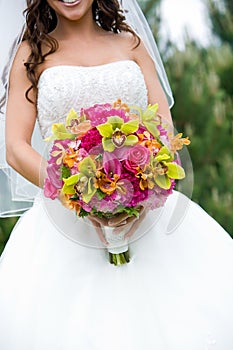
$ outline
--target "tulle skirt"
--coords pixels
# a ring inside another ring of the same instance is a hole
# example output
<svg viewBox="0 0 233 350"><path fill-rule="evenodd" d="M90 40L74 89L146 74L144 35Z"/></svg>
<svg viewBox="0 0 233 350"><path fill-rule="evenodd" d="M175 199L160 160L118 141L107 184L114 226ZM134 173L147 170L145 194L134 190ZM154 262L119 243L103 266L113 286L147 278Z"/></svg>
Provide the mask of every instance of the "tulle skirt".
<svg viewBox="0 0 233 350"><path fill-rule="evenodd" d="M33 207L21 218L13 231L0 260L0 350L115 350L119 349L136 350L233 350L233 242L229 235L208 214L192 201L187 201L186 211L178 224L169 231L168 223L179 198L185 198L175 191L159 214L150 211L138 231L147 233L130 244L131 263L121 266L110 265L105 249L91 247L86 244L78 243L71 237L64 235L48 213L51 208L61 223L69 229L67 210L56 201L50 201L50 209L46 208L41 197L36 200ZM83 234L87 226L81 219L77 223L77 234Z"/></svg>

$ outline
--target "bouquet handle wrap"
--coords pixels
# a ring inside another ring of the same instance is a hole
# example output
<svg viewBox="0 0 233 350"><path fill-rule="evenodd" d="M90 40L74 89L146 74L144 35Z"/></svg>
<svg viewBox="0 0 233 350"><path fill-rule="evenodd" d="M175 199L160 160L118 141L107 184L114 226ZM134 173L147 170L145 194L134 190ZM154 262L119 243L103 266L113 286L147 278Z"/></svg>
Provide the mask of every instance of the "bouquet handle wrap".
<svg viewBox="0 0 233 350"><path fill-rule="evenodd" d="M128 251L128 240L124 238L126 233L124 229L119 233L114 233L114 228L112 227L106 226L102 226L103 230L105 237L105 238L109 244L109 245L107 248L108 252L112 254L120 254L125 252Z"/></svg>

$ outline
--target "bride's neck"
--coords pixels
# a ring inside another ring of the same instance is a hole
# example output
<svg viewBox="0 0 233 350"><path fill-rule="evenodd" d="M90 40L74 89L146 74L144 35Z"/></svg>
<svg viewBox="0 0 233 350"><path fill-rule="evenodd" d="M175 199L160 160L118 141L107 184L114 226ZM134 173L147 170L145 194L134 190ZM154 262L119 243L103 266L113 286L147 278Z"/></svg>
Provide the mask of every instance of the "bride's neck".
<svg viewBox="0 0 233 350"><path fill-rule="evenodd" d="M82 38L82 40L87 40L92 37L98 28L98 26L91 16L80 19L80 20L76 21L71 21L64 18L59 18L58 16L58 21L57 26L53 33L54 36L59 40L73 39Z"/></svg>

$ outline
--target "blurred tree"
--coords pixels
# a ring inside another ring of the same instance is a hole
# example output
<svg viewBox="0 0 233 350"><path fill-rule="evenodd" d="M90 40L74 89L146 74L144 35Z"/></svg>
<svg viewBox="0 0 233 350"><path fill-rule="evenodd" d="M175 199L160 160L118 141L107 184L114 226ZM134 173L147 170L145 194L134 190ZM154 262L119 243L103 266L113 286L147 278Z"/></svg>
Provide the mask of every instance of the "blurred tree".
<svg viewBox="0 0 233 350"><path fill-rule="evenodd" d="M213 47L206 49L201 49L194 43L191 42L186 44L186 50L181 52L175 49L173 54L167 62L166 67L170 79L176 102L172 110L173 116L177 130L181 130L191 137L192 142L189 150L193 164L195 180L193 196L194 201L198 202L209 213L224 227L231 233L233 224L232 210L233 202L233 160L231 156L233 147L232 130L232 125L233 105L231 97L221 84L220 72L223 66L232 65L233 61L232 53L228 47L217 48Z"/></svg>
<svg viewBox="0 0 233 350"><path fill-rule="evenodd" d="M197 202L224 227L233 235L233 218L232 214L233 198L233 160L231 155L233 147L232 131L233 100L232 102L233 90L233 4L232 0L205 0L208 7L213 33L217 39L208 48L203 48L191 40L187 39L185 51L180 51L169 41L164 45L162 55L176 102L172 110L172 114L177 130L182 131L192 139L192 143L189 149L193 164L195 180L193 196L193 200ZM146 1L141 1L146 16L150 19L154 10L158 15L154 18L158 25L152 26L156 40L160 39L157 34L160 23L159 18L159 5L161 1Z"/></svg>
<svg viewBox="0 0 233 350"><path fill-rule="evenodd" d="M4 219L0 219L0 256L2 252L9 237L11 231L17 221L17 218L8 218Z"/></svg>
<svg viewBox="0 0 233 350"><path fill-rule="evenodd" d="M213 0L206 0L209 11L212 29L214 36L217 38L219 47L223 46L229 46L229 49L233 51L233 0L219 0L218 2ZM221 79L221 84L229 93L229 94L233 96L233 72L232 65L227 64L222 66L219 72Z"/></svg>
<svg viewBox="0 0 233 350"><path fill-rule="evenodd" d="M233 50L233 1L231 0L207 0L207 3L209 10L213 33L220 39L220 42L229 44Z"/></svg>
<svg viewBox="0 0 233 350"><path fill-rule="evenodd" d="M139 1L138 1L140 6L148 21L155 37L158 42L159 42L159 34L158 36L159 31L159 27L161 23L160 10L160 8L161 0L141 0Z"/></svg>

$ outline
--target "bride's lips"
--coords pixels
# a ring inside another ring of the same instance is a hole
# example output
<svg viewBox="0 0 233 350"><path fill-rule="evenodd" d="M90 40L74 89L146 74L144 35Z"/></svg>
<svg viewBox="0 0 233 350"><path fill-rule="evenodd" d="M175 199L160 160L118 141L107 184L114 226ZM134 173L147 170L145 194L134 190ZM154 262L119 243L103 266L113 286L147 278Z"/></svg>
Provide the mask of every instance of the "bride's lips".
<svg viewBox="0 0 233 350"><path fill-rule="evenodd" d="M72 2L66 2L66 0L65 1L59 0L57 1L61 2L64 6L71 7L77 5L81 2L81 0L77 0Z"/></svg>

